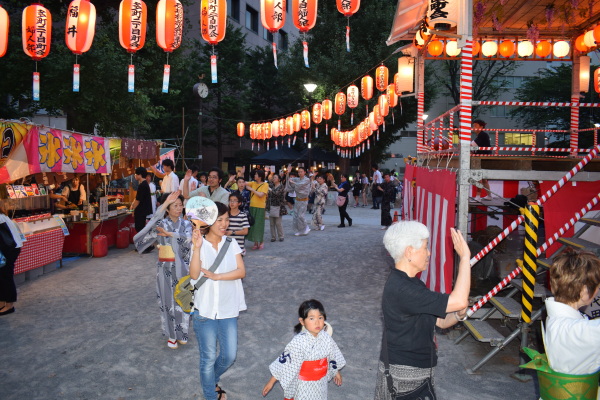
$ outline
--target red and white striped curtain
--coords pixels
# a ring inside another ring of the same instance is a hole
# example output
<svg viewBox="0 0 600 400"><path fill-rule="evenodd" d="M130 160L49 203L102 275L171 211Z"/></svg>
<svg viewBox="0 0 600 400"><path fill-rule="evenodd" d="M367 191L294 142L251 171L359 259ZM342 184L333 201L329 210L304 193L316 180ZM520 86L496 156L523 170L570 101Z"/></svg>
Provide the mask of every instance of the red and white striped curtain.
<svg viewBox="0 0 600 400"><path fill-rule="evenodd" d="M510 215L503 213L496 207L499 212L494 214L476 214L474 213L470 215L470 232L473 233L481 230L485 230L487 226L497 226L502 229L508 227L519 215ZM527 181L488 181L492 192L497 195L509 200L519 194L522 188L530 187ZM479 205L476 207L483 212L487 212L495 208L493 206ZM476 193L476 187L471 185L471 192L470 197L475 197ZM481 198L488 195L487 191L483 188Z"/></svg>
<svg viewBox="0 0 600 400"><path fill-rule="evenodd" d="M414 219L426 225L430 232L430 248L431 254L429 268L421 274L420 278L427 286L431 290L443 293L450 293L452 289L454 259L453 254L453 246L450 234L450 228L455 226L455 202L457 194L456 173L445 170L434 170L421 167L414 167L413 174L416 184L414 188Z"/></svg>

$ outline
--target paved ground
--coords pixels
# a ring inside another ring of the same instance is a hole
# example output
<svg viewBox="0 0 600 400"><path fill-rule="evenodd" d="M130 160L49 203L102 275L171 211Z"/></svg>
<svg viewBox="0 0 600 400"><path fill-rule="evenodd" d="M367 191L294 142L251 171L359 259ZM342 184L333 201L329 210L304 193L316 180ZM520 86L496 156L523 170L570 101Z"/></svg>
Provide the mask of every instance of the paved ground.
<svg viewBox="0 0 600 400"><path fill-rule="evenodd" d="M140 256L131 249L111 249L105 258L81 258L66 262L62 269L20 284L16 313L0 318L0 399L202 399L198 370L199 355L194 334L189 344L176 350L169 350L162 335L155 296L156 252ZM339 220L336 206L328 206L325 216L326 230L303 237L293 237L290 216L284 217L285 241L271 244L267 226L265 251L250 251L246 258L247 276L244 281L248 311L242 313L239 320L239 348L237 361L220 382L231 400L261 399L260 390L269 378L268 365L291 339L298 305L305 299L318 298L324 303L336 340L347 360L347 365L342 371L344 382L340 388L330 384L329 399L373 399L381 332L380 302L382 289L392 263L382 244L383 231L379 229L379 211L357 208L348 209L355 223L351 228L338 229ZM455 330L445 335L438 334L440 356L436 382L439 399L537 399L534 381L521 383L509 377L519 363L517 345L511 345L474 375L465 372L489 350L489 346L468 338L456 347L452 341L461 331ZM277 384L267 399L281 399L284 393Z"/></svg>

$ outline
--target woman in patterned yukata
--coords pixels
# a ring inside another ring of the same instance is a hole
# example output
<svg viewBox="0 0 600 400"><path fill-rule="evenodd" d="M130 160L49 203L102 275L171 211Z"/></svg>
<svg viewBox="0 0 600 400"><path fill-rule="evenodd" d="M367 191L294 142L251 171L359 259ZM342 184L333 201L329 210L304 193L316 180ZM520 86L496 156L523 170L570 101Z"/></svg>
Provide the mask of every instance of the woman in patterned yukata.
<svg viewBox="0 0 600 400"><path fill-rule="evenodd" d="M278 379L284 391L285 400L320 400L327 399L327 383L333 378L335 384L341 387L342 377L339 370L345 366L346 362L336 343L331 337L332 331L331 326L325 322L326 316L323 305L319 301L312 299L302 303L298 309L299 323L295 327L295 335L278 359L272 362L269 368L272 376L268 383L263 388L262 395L266 396Z"/></svg>
<svg viewBox="0 0 600 400"><path fill-rule="evenodd" d="M157 282L156 291L161 315L163 334L169 338L167 344L169 348L176 349L179 344L186 344L188 340L189 314L184 312L174 299L173 294L174 288L180 278L189 274L189 259L191 247L192 227L191 222L182 218L183 204L183 198L179 190L170 194L144 229L133 238L139 254L156 242L159 250L159 255L157 267Z"/></svg>
<svg viewBox="0 0 600 400"><path fill-rule="evenodd" d="M317 230L324 230L325 227L323 223L322 217L323 211L325 206L328 193L328 187L325 182L325 178L322 174L318 174L316 178L316 185L311 187L311 192L315 193L315 198L314 203L315 211L313 215L313 224Z"/></svg>

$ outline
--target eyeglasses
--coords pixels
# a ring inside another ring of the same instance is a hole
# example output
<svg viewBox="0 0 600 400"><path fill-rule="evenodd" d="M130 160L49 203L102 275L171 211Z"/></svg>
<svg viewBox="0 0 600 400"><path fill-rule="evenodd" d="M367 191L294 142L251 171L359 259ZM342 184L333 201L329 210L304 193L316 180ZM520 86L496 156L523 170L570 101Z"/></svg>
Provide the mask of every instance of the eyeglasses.
<svg viewBox="0 0 600 400"><path fill-rule="evenodd" d="M236 200L233 199L229 200L229 203L238 203L240 202L236 199L234 199Z"/></svg>

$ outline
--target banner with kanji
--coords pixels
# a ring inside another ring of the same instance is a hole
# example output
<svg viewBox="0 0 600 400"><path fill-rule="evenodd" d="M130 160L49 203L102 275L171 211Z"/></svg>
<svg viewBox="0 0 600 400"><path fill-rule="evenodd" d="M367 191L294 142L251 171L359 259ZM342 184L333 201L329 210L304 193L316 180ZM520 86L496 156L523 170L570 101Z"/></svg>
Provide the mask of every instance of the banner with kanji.
<svg viewBox="0 0 600 400"><path fill-rule="evenodd" d="M44 127L32 127L24 141L25 148L29 164L30 174L45 172L90 173L111 173L109 139L101 137L86 135Z"/></svg>
<svg viewBox="0 0 600 400"><path fill-rule="evenodd" d="M432 290L443 293L450 293L452 289L454 259L453 254L453 246L449 228L455 227L455 205L457 189L456 182L456 173L446 170L438 170L421 167L414 167L413 175L415 179L414 198L414 219L426 225L430 231L429 248L431 252L430 260L428 269L421 273L420 279Z"/></svg>
<svg viewBox="0 0 600 400"><path fill-rule="evenodd" d="M40 126L28 124L18 121L0 121L0 183L9 183L27 176L40 173L111 173L111 159L109 151L109 139L100 137L76 133Z"/></svg>

